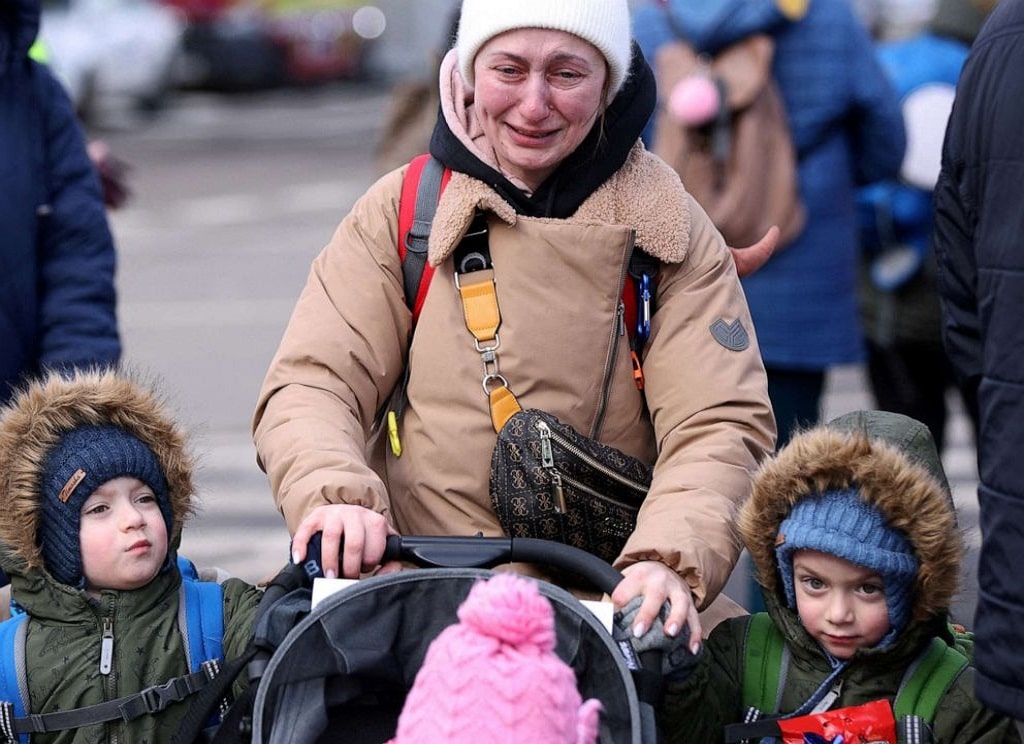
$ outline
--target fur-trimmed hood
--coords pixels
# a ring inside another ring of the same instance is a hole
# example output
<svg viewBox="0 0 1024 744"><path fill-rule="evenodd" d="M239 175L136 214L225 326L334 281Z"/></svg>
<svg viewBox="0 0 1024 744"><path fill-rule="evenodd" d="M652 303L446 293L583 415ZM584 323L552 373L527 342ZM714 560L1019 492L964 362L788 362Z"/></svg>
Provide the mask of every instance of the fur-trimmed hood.
<svg viewBox="0 0 1024 744"><path fill-rule="evenodd" d="M173 534L168 536L172 552L179 545L182 526L194 511L193 458L187 447L185 434L175 422L165 404L150 387L133 375L113 370L90 370L64 374L53 373L22 388L5 408L0 409L0 546L0 563L8 572L17 573L42 568L43 562L38 539L41 470L47 454L64 433L81 425L115 425L134 435L153 450L166 478L173 521Z"/></svg>
<svg viewBox="0 0 1024 744"><path fill-rule="evenodd" d="M920 563L913 589L912 624L947 613L959 585L963 548L952 499L930 435L924 425L907 417L881 412L862 412L854 420L862 423L850 426L851 417L811 429L796 435L780 453L763 463L754 480L752 496L740 512L739 529L766 593L785 606L775 551L780 524L799 500L834 489L858 489L862 500L880 510L889 525L907 536ZM931 446L931 453L919 446L923 442Z"/></svg>

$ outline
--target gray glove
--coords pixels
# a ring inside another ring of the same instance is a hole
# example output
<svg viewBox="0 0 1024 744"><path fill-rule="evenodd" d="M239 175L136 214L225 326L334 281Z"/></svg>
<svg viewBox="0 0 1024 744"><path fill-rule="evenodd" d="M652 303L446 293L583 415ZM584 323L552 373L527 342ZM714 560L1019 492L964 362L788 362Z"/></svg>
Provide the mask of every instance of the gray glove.
<svg viewBox="0 0 1024 744"><path fill-rule="evenodd" d="M673 638L664 633L664 620L668 617L669 606L666 602L651 626L640 638L635 638L632 632L632 625L642 603L642 597L637 596L614 615L613 638L619 644L627 643L637 655L649 651L661 651L661 671L666 680L676 683L681 682L691 675L705 652L702 643L696 655L689 650L690 631L688 626L684 625L680 632Z"/></svg>

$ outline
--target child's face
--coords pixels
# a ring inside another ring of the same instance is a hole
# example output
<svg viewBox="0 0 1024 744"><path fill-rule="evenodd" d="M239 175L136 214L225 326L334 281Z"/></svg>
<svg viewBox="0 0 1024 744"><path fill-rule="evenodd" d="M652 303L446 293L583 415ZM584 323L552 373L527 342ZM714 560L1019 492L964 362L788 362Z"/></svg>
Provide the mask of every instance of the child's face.
<svg viewBox="0 0 1024 744"><path fill-rule="evenodd" d="M792 558L797 609L803 626L833 657L843 660L849 659L857 649L873 647L888 633L890 624L882 579L877 573L830 554L809 550L797 550Z"/></svg>
<svg viewBox="0 0 1024 744"><path fill-rule="evenodd" d="M150 487L135 477L118 477L105 483L87 498L81 509L80 546L87 591L96 592L104 589L129 590L140 588L153 579L164 563L168 546L166 526L155 495Z"/></svg>

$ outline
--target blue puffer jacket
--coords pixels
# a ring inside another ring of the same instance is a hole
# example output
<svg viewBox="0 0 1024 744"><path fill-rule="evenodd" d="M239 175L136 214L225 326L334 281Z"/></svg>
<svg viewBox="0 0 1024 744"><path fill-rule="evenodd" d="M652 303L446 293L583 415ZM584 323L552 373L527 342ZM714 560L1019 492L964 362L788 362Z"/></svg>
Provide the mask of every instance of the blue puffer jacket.
<svg viewBox="0 0 1024 744"><path fill-rule="evenodd" d="M935 245L944 318L944 339L949 357L962 381L977 389L979 412L979 522L982 538L978 569L978 600L975 622L976 695L986 704L1017 719L1024 719L1024 583L1017 571L1024 552L1024 350L1024 136L1024 0L1001 0L975 41L961 75L943 149L942 172L935 190Z"/></svg>
<svg viewBox="0 0 1024 744"><path fill-rule="evenodd" d="M919 259L914 268L920 268L931 249L932 217L932 189L919 188L897 179L866 186L859 195L862 245L870 254L895 243L912 247ZM946 86L951 96L969 49L968 45L956 39L940 36L930 32L923 32L907 39L879 44L877 49L879 59L902 102L921 89L935 90ZM933 122L935 127L944 127L944 122Z"/></svg>
<svg viewBox="0 0 1024 744"><path fill-rule="evenodd" d="M796 148L802 155L799 167L800 193L807 207L808 221L803 233L757 272L743 280L766 366L788 369L822 370L831 365L858 361L863 356L857 309L857 245L855 190L860 185L896 176L902 161L905 139L899 102L878 62L869 36L845 0L810 0L806 15L798 22L789 21L772 0L669 0L666 4L678 27L697 48L710 53L757 30L772 34L776 41L773 69L788 115ZM648 58L674 35L659 3L638 8L634 16L635 34Z"/></svg>
<svg viewBox="0 0 1024 744"><path fill-rule="evenodd" d="M29 60L27 54L39 28L40 0L5 0L0 6L0 404L8 399L11 385L42 368L117 363L121 351L115 313L115 251L102 200L99 180L86 152L84 137L66 93L47 68Z"/></svg>

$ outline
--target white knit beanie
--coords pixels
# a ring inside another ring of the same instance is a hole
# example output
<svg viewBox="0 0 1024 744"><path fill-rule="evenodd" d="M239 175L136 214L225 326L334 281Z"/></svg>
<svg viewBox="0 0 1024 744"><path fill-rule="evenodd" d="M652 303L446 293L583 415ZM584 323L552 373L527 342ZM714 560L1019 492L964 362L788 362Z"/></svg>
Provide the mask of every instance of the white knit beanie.
<svg viewBox="0 0 1024 744"><path fill-rule="evenodd" d="M481 47L491 38L510 30L526 28L541 28L565 31L592 43L604 56L609 67L609 101L615 96L627 76L631 59L631 37L630 14L627 0L482 0L463 0L462 4L457 43L459 69L463 78L469 85L473 85L473 62Z"/></svg>

